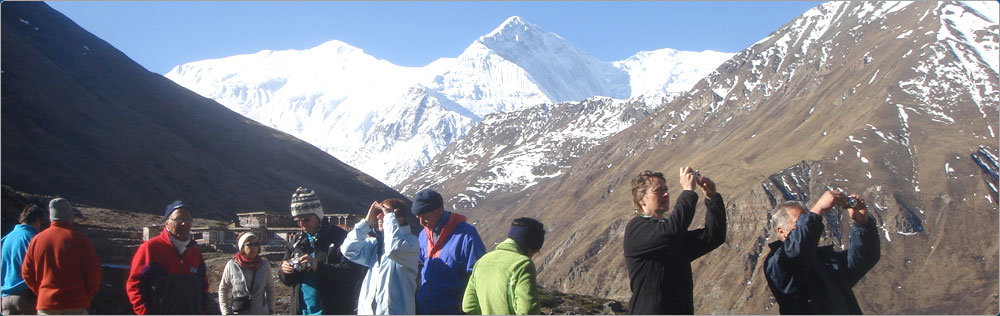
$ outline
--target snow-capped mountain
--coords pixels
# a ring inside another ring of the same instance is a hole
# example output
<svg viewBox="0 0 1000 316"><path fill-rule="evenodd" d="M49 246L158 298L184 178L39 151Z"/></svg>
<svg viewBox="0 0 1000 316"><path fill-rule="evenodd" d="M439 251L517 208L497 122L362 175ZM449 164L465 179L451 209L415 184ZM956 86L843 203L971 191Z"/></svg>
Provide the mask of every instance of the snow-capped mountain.
<svg viewBox="0 0 1000 316"><path fill-rule="evenodd" d="M658 50L640 52L633 56L623 60L614 62L615 66L628 72L632 97L657 94L676 95L687 91L706 75L706 65L718 65L731 58L735 54L712 51L693 52L687 51L680 51L668 48Z"/></svg>
<svg viewBox="0 0 1000 316"><path fill-rule="evenodd" d="M561 37L515 16L508 19L494 30L474 41L457 58L442 58L422 67L401 67L365 54L363 50L338 41L331 41L307 50L263 51L257 53L189 63L177 66L164 76L251 119L299 137L390 185L398 183L428 163L452 141L463 137L470 127L487 114L518 110L529 106L581 100L594 96L624 99L641 95L684 91L692 84L691 78L703 76L723 61L728 54L708 51L700 53L665 50L640 53L621 62L602 62L583 52Z"/></svg>
<svg viewBox="0 0 1000 316"><path fill-rule="evenodd" d="M558 177L580 156L612 135L631 126L668 102L668 98L660 96L620 100L607 97L593 97L582 101L551 104L542 104L513 111L490 114L472 128L465 137L452 143L427 166L397 185L400 193L410 196L425 188L435 188L449 193L447 204L450 209L471 209L486 198L500 194L522 193L544 179Z"/></svg>
<svg viewBox="0 0 1000 316"><path fill-rule="evenodd" d="M726 204L728 221L725 245L692 262L696 314L772 314L778 311L762 273L767 246L777 236L769 224L775 204L787 200L801 200L811 206L825 190L834 189L861 195L867 202L881 241L881 261L853 287L863 311L878 314L993 314L998 306L992 298L997 288L997 226L998 194L997 123L1000 118L1000 75L996 69L1000 52L1000 6L995 2L831 2L819 5L723 63L690 89L623 130L605 137L579 154L556 137L569 134L538 109L490 116L464 139L412 178L419 185L438 188L450 206L471 219L487 244L503 239L510 219L528 215L546 224L546 244L537 257L540 284L549 289L625 300L631 294L622 251L624 229L633 212L630 180L643 170L664 171L671 195L679 193L675 169L689 165L715 180ZM836 208L825 217L825 232L820 244L847 248L852 224L845 209ZM546 144L567 158L556 165L534 151ZM520 123L535 120L555 125L551 130ZM485 123L495 117L516 127L505 130L500 122ZM700 228L701 208L689 229ZM413 192L408 179L401 191ZM517 177L531 181L512 182Z"/></svg>

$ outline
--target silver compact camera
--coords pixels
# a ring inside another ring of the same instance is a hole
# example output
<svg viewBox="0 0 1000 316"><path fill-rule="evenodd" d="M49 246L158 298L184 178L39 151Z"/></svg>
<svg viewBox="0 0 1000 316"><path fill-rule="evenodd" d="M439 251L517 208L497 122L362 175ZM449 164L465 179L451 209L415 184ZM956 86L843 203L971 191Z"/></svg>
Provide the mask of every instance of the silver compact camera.
<svg viewBox="0 0 1000 316"><path fill-rule="evenodd" d="M292 266L294 271L298 272L302 270L302 266L300 263L300 259L297 257L289 260L290 265Z"/></svg>
<svg viewBox="0 0 1000 316"><path fill-rule="evenodd" d="M302 264L300 259L298 258L300 257L294 257L296 258L289 259L289 262L295 272L299 272L307 268L311 267L311 263Z"/></svg>

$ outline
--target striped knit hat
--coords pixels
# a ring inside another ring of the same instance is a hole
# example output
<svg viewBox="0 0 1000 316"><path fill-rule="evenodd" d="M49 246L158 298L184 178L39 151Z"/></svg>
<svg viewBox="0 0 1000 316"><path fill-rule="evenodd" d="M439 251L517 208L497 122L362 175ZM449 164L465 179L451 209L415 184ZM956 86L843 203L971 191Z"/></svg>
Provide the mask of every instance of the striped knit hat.
<svg viewBox="0 0 1000 316"><path fill-rule="evenodd" d="M299 187L293 195L291 203L291 213L293 217L308 214L315 214L322 219L323 215L323 209L320 200L313 190L307 188Z"/></svg>

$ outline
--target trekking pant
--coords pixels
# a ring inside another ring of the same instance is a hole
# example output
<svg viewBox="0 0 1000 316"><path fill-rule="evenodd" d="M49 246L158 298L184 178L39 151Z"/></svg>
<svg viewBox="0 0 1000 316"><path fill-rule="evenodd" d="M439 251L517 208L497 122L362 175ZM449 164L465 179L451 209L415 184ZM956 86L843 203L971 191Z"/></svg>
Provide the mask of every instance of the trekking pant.
<svg viewBox="0 0 1000 316"><path fill-rule="evenodd" d="M13 294L3 297L2 298L2 307L0 307L0 314L7 315L32 315L36 314L36 295L29 290L20 292L19 294Z"/></svg>

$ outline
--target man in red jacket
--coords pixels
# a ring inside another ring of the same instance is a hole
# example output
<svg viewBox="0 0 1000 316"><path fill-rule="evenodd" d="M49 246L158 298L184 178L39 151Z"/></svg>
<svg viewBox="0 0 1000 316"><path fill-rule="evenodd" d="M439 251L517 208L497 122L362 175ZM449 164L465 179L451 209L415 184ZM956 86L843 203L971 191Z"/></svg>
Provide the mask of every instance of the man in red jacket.
<svg viewBox="0 0 1000 316"><path fill-rule="evenodd" d="M140 315L155 314L204 314L208 312L209 301L205 262L195 241L190 238L190 228L193 220L189 208L180 201L176 201L166 207L164 218L166 226L161 234L141 244L133 258L130 274L126 285L126 289L135 313Z"/></svg>
<svg viewBox="0 0 1000 316"><path fill-rule="evenodd" d="M73 210L69 202L61 197L50 201L50 214L51 226L35 236L29 244L22 266L22 276L26 284L37 296L36 307L39 314L87 314L92 300L98 291L102 274L101 266L95 249L85 234L72 230Z"/></svg>

